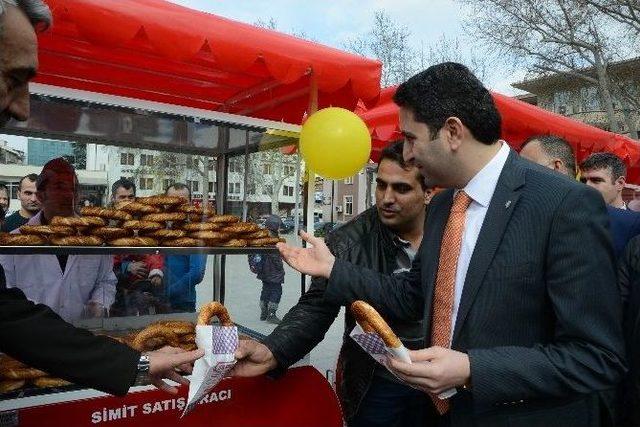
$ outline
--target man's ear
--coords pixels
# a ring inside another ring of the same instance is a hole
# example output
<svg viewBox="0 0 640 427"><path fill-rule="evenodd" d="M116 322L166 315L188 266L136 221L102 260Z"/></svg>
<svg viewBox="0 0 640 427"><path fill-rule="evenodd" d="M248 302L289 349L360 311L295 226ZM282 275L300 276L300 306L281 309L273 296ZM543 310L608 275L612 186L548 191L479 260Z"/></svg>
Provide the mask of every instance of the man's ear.
<svg viewBox="0 0 640 427"><path fill-rule="evenodd" d="M435 193L433 190L434 189L426 189L424 193L424 201L425 205L428 205L433 197Z"/></svg>
<svg viewBox="0 0 640 427"><path fill-rule="evenodd" d="M617 178L614 183L615 186L618 191L622 191L626 183L626 178L623 176L621 176Z"/></svg>
<svg viewBox="0 0 640 427"><path fill-rule="evenodd" d="M449 146L452 151L457 151L460 147L464 138L465 130L464 126L459 118L455 117L449 117L445 122L441 132L442 137Z"/></svg>

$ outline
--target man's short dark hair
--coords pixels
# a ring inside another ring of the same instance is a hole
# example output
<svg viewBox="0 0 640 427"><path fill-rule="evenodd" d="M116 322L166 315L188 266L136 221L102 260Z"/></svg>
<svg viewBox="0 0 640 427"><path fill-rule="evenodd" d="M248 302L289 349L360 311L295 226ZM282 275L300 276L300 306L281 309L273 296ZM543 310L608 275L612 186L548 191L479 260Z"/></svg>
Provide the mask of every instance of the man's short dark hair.
<svg viewBox="0 0 640 427"><path fill-rule="evenodd" d="M583 171L587 171L603 169L609 169L611 176L613 182L620 177L626 177L626 167L623 161L619 157L614 154L606 152L596 152L598 153L593 153L580 163L580 169Z"/></svg>
<svg viewBox="0 0 640 427"><path fill-rule="evenodd" d="M21 191L22 189L22 185L24 181L24 180L28 180L31 182L37 183L38 175L34 173L33 173L31 174L30 174L23 176L19 182L18 186L18 190Z"/></svg>
<svg viewBox="0 0 640 427"><path fill-rule="evenodd" d="M165 192L165 194L171 189L173 188L174 190L178 191L186 189L188 193L189 200L191 200L191 190L186 184L177 182L170 185Z"/></svg>
<svg viewBox="0 0 640 427"><path fill-rule="evenodd" d="M133 189L133 194L135 197L136 191L136 187L135 183L131 180L126 178L120 178L112 184L111 193L113 198L118 188L123 188L127 190Z"/></svg>
<svg viewBox="0 0 640 427"><path fill-rule="evenodd" d="M60 157L48 161L43 167L41 172L38 176L36 183L37 191L44 191L49 182L52 178L73 181L76 191L78 187L78 179L74 168L65 158Z"/></svg>
<svg viewBox="0 0 640 427"><path fill-rule="evenodd" d="M399 106L412 111L416 121L424 123L428 126L433 140L449 117L457 117L470 131L474 138L483 143L488 145L493 143L500 138L501 126L501 118L490 93L470 70L462 64L446 62L432 66L410 78L399 86L393 98L394 102Z"/></svg>
<svg viewBox="0 0 640 427"><path fill-rule="evenodd" d="M559 136L551 135L538 135L527 138L521 146L521 149L531 142L537 140L543 152L548 156L562 160L572 177L576 177L576 158L572 147L569 142Z"/></svg>
<svg viewBox="0 0 640 427"><path fill-rule="evenodd" d="M385 159L392 161L396 163L403 169L408 171L413 167L405 162L403 155L403 141L394 141L382 150L378 164L378 165ZM420 183L423 190L427 189L426 183L423 177L420 172L416 167L417 179Z"/></svg>

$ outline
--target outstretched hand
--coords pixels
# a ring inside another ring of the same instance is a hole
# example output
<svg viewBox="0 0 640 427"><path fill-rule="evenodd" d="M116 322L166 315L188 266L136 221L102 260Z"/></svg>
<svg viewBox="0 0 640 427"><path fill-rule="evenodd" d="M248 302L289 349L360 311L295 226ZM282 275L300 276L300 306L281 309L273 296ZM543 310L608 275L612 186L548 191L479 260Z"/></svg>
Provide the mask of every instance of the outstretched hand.
<svg viewBox="0 0 640 427"><path fill-rule="evenodd" d="M277 362L269 348L263 344L253 340L240 340L238 347L235 353L235 357L238 361L230 373L231 376L250 377L258 376L269 372L277 367Z"/></svg>
<svg viewBox="0 0 640 427"><path fill-rule="evenodd" d="M312 246L305 248L291 246L285 243L278 243L277 246L284 261L293 268L299 272L312 276L323 277L328 279L332 270L335 258L328 248L323 239L317 238L301 230L300 234L301 238Z"/></svg>
<svg viewBox="0 0 640 427"><path fill-rule="evenodd" d="M188 380L175 371L178 369L186 373L191 373L193 362L204 355L204 351L200 349L188 352L179 348L166 346L162 348L148 353L150 362L149 374L151 379L152 384L158 388L171 394L175 394L178 392L177 388L170 385L163 380L168 379L184 385L189 384Z"/></svg>

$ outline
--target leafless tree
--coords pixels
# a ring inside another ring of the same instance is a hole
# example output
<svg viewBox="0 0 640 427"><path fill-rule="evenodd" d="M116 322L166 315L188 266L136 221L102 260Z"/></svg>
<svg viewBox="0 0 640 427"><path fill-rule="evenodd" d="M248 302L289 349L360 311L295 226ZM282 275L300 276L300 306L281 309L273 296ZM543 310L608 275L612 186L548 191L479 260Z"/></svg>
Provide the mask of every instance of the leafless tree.
<svg viewBox="0 0 640 427"><path fill-rule="evenodd" d="M488 64L486 57L482 54L477 54L473 52L465 52L465 40L459 37L449 37L443 34L438 38L427 46L422 40L418 57L419 59L419 69L424 69L434 64L445 62L456 62L464 64L481 80L485 80L488 76L487 70Z"/></svg>
<svg viewBox="0 0 640 427"><path fill-rule="evenodd" d="M631 31L640 36L640 2L637 0L581 0L582 3L593 7L599 11L622 24L626 25Z"/></svg>
<svg viewBox="0 0 640 427"><path fill-rule="evenodd" d="M619 59L619 35L612 30L601 26L599 20L602 16L596 9L580 0L459 0L473 8L472 17L465 23L467 32L485 45L509 58L520 67L526 67L534 78L550 74L558 74L571 79L576 79L598 88L600 99L606 113L610 129L615 132L619 132L619 125L614 107L614 99L625 96L618 89L610 72L610 64ZM635 124L627 123L631 132L635 132Z"/></svg>
<svg viewBox="0 0 640 427"><path fill-rule="evenodd" d="M376 10L374 14L374 21L371 29L363 35L347 40L344 44L344 48L358 54L379 59L383 64L381 85L385 87L403 82L413 75L416 70L416 50L410 45L411 31L406 27L396 22L383 10Z"/></svg>

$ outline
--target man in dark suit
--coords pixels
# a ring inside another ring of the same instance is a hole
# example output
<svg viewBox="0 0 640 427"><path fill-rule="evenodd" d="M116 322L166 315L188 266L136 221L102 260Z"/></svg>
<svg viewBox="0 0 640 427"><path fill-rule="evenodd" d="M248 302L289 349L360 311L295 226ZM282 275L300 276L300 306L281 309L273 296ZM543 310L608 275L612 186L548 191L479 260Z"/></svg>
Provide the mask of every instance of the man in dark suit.
<svg viewBox="0 0 640 427"><path fill-rule="evenodd" d="M428 331L425 349L410 352L412 365L391 359L390 363L399 378L428 393L437 413L435 425L470 426L599 426L608 416L597 392L614 388L625 371L620 302L604 204L598 193L569 179L560 179L553 172L522 159L500 139L500 117L489 93L464 65L446 62L427 69L400 85L393 100L400 106L400 120L405 139L405 159L418 165L429 184L450 188L434 197L431 203L422 245L410 272L399 276L387 276L335 259L321 240L303 234L313 247L303 249L281 244L277 245L286 261L299 271L329 279L325 295L327 302L348 305L358 298L372 303L386 318L423 319ZM457 393L443 400L437 396L457 388Z"/></svg>
<svg viewBox="0 0 640 427"><path fill-rule="evenodd" d="M137 381L150 381L159 388L172 393L177 393L177 389L164 382L163 377L185 384L189 382L176 373L175 368L192 362L203 355L203 351L184 352L179 349L167 347L163 349L143 354L104 336L95 336L90 332L76 328L63 320L47 306L29 301L19 289L6 287L4 271L0 265L0 351L5 353L29 365L78 384L114 394L123 395ZM9 119L26 120L29 115L29 97L28 82L35 74L37 66L37 41L34 26L40 28L50 26L51 15L48 7L40 0L22 0L16 6L0 0L0 129Z"/></svg>
<svg viewBox="0 0 640 427"><path fill-rule="evenodd" d="M521 146L520 155L529 160L554 170L571 178L576 178L576 162L574 152L570 144L562 138L551 135L541 135L528 138ZM607 204L607 211L609 215L611 235L616 259L621 255L629 240L640 233L640 214L627 209L623 209ZM595 182L596 178L594 174L598 174L598 181L603 178L609 178L611 185L606 185L600 182L592 186L601 192L606 202L609 191L612 187L616 195L613 200L621 199L621 193L616 190L613 169L621 174L623 180L626 175L626 168L621 160L611 153L593 153L599 156L590 156L585 165L589 168L594 165L595 161L599 162L602 167L588 169L591 179L584 183Z"/></svg>

